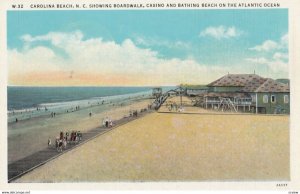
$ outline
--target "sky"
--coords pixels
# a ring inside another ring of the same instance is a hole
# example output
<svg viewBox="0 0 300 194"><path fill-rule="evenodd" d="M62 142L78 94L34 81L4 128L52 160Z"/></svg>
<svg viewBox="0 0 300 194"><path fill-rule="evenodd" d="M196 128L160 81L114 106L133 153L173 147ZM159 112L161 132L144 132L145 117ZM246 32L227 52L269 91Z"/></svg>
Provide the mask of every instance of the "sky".
<svg viewBox="0 0 300 194"><path fill-rule="evenodd" d="M288 9L248 9L222 10L217 10L93 10L83 11L7 11L8 85L41 86L162 86L183 84L207 84L226 74L243 73L255 73L264 77L276 78L288 78Z"/></svg>

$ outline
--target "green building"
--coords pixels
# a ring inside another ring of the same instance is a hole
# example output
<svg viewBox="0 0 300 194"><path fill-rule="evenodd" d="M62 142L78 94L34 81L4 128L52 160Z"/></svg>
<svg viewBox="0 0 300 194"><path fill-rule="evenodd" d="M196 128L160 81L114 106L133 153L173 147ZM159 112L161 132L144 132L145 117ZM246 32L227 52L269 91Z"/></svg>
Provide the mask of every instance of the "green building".
<svg viewBox="0 0 300 194"><path fill-rule="evenodd" d="M240 111L257 113L274 114L290 114L290 95L289 84L274 80L270 78L264 78L259 76L255 74L228 74L211 83L207 85L208 89L207 93L203 95L203 101L202 103L203 107L208 108L220 109L220 107L228 107L236 111Z"/></svg>

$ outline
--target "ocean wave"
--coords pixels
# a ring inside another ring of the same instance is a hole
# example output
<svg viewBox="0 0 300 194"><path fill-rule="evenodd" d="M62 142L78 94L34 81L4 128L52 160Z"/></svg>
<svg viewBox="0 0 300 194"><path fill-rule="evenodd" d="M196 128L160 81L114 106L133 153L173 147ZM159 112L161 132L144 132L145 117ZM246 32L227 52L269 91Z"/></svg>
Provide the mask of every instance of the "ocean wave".
<svg viewBox="0 0 300 194"><path fill-rule="evenodd" d="M15 122L17 117L18 120L22 120L45 115L50 115L52 112L58 114L72 112L78 110L79 108L82 109L91 107L95 106L104 105L112 103L120 103L127 100L133 100L136 98L146 97L150 95L151 95L151 91L145 91L143 92L142 92L127 94L109 96L97 97L93 97L88 99L68 101L62 102L40 103L35 107L25 108L17 110L8 110L8 122Z"/></svg>

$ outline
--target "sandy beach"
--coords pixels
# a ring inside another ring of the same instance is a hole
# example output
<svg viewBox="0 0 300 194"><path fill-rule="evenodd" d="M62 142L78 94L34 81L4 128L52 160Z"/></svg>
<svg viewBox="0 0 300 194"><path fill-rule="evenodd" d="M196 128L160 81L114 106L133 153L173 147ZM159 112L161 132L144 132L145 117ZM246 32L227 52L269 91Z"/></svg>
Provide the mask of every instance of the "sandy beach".
<svg viewBox="0 0 300 194"><path fill-rule="evenodd" d="M182 96L181 98L177 96L172 96L168 98L167 99L159 109L158 112L170 112L175 113L173 112L178 112L182 111L182 113L207 113L214 114L218 114L221 112L214 111L210 109L206 109L194 107L192 102L191 99L186 96ZM176 104L178 108L177 109L173 108L171 111L171 104ZM180 105L181 107L181 102L182 104L183 110L179 110ZM228 114L230 114L230 112L225 113Z"/></svg>
<svg viewBox="0 0 300 194"><path fill-rule="evenodd" d="M47 141L49 137L51 138L53 143L55 139L59 134L60 131L70 131L75 130L84 132L102 125L102 120L107 117L111 118L113 120L117 120L129 114L129 111L134 110L139 110L147 107L148 104L151 103L152 99L139 99L141 100L129 101L120 105L121 104L110 104L95 106L77 111L58 115L54 119L50 116L46 117L44 116L21 121L17 123L12 123L8 124L8 164L45 148L47 147ZM92 112L92 117L88 116L90 112Z"/></svg>
<svg viewBox="0 0 300 194"><path fill-rule="evenodd" d="M116 128L108 133L100 136L69 152L51 161L18 179L14 182L90 182L113 181L215 181L219 180L226 181L289 180L290 176L289 171L289 116L246 115L240 114L235 115L209 114L185 114L163 113L156 112ZM91 122L87 119L79 122L81 126L87 128L86 124ZM95 126L99 119L95 119L94 124Z"/></svg>

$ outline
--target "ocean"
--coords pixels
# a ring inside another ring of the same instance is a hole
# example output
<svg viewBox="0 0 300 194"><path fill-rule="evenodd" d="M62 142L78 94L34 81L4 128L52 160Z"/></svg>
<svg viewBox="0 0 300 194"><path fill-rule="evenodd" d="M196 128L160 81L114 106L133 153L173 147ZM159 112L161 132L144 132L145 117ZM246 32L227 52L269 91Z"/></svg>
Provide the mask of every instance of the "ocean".
<svg viewBox="0 0 300 194"><path fill-rule="evenodd" d="M127 94L146 93L151 91L151 87L19 87L9 86L7 91L8 97L7 101L8 103L8 110L17 110L29 108L34 108L40 106L44 104L57 103L75 101L97 98L112 96L116 96L123 95Z"/></svg>
<svg viewBox="0 0 300 194"><path fill-rule="evenodd" d="M152 92L152 87L30 87L8 86L7 91L8 122L12 122L17 118L21 120L44 115L47 115L51 112L62 113L72 111L75 107L80 106L80 108L85 108L97 105L112 103L119 103L125 100L136 98L147 97L151 96ZM162 87L163 91L165 91L175 88L173 87Z"/></svg>

